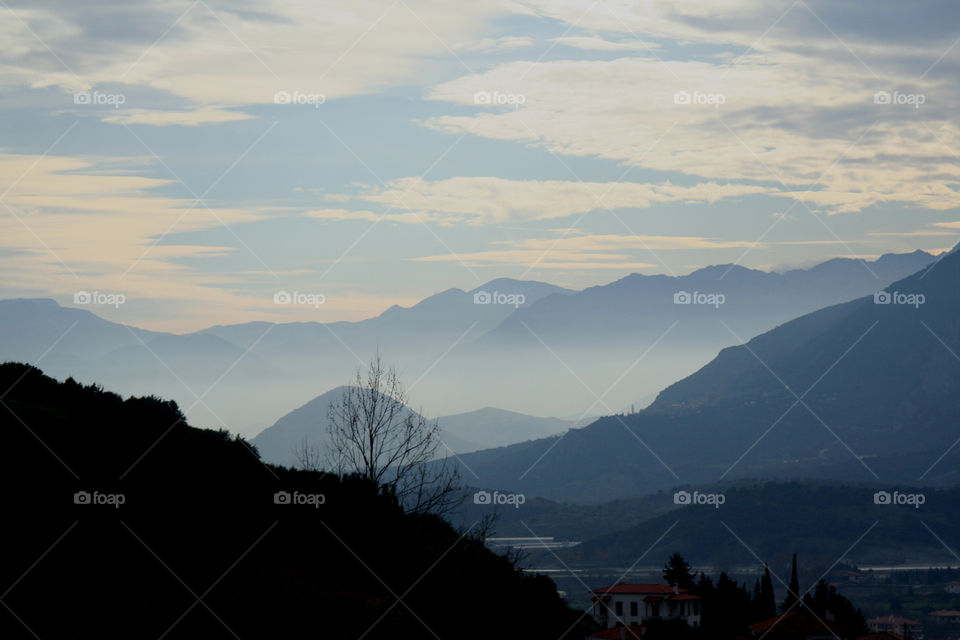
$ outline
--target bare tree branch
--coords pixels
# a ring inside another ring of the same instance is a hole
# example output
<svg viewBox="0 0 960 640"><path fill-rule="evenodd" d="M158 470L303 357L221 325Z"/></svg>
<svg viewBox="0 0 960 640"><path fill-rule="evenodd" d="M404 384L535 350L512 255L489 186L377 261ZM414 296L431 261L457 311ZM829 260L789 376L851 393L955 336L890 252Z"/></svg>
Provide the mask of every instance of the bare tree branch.
<svg viewBox="0 0 960 640"><path fill-rule="evenodd" d="M346 387L341 397L332 403L329 410L330 450L334 465L339 471L359 473L388 493L395 495L402 506L409 511L421 513L444 513L454 508L459 500L460 475L447 458L438 459L441 445L439 424L408 408L407 394L394 367L386 368L377 354L367 369L366 375L358 369L351 384Z"/></svg>
<svg viewBox="0 0 960 640"><path fill-rule="evenodd" d="M307 438L303 437L300 443L295 447L293 452L296 462L296 468L309 471L323 471L323 454L322 449L318 445L310 444Z"/></svg>

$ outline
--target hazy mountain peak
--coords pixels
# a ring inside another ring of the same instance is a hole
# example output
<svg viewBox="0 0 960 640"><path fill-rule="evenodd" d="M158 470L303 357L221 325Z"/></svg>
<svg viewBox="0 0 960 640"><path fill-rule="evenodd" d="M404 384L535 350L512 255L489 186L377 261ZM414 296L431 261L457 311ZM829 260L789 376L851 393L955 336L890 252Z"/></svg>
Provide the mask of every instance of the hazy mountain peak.
<svg viewBox="0 0 960 640"><path fill-rule="evenodd" d="M6 305L39 306L44 306L60 308L62 307L55 299L49 298L11 298L13 299L0 300L0 304Z"/></svg>

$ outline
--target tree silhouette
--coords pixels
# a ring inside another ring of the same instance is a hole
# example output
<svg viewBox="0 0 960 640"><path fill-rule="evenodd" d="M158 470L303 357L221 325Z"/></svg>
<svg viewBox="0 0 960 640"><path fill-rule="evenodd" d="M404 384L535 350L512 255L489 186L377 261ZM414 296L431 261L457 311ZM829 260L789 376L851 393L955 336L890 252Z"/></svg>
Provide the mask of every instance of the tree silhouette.
<svg viewBox="0 0 960 640"><path fill-rule="evenodd" d="M764 619L776 616L777 612L776 598L770 574L769 567L765 566L764 576L761 581L760 598L758 605L759 619Z"/></svg>
<svg viewBox="0 0 960 640"><path fill-rule="evenodd" d="M663 579L670 585L676 585L678 588L690 590L694 588L695 582L695 578L690 566L679 553L674 552L670 557L662 572Z"/></svg>
<svg viewBox="0 0 960 640"><path fill-rule="evenodd" d="M342 396L332 403L329 410L330 447L334 463L340 472L357 473L389 494L394 495L407 510L420 513L446 513L459 502L460 476L447 458L437 460L443 452L439 424L408 408L406 392L394 367L385 367L378 353L367 367L366 376L359 367L352 383L345 387Z"/></svg>
<svg viewBox="0 0 960 640"><path fill-rule="evenodd" d="M790 611L796 604L799 600L800 589L799 584L797 562L797 554L794 552L792 559L792 571L790 583L787 594L783 603L782 606L784 612Z"/></svg>

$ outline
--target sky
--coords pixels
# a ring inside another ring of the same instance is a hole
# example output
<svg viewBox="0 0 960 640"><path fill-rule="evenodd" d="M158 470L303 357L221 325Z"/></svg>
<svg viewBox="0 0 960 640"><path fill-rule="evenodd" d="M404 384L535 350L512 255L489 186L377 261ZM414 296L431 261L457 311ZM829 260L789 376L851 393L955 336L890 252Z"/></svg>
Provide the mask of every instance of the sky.
<svg viewBox="0 0 960 640"><path fill-rule="evenodd" d="M956 2L707 0L660 2L357 0L349 3L284 0L108 1L2 0L0 9L0 285L0 297L52 297L64 305L84 304L106 318L156 330L191 331L211 325L252 321L357 320L452 287L469 290L498 277L538 280L578 289L638 273L684 274L706 265L733 263L764 269L810 264L836 256L870 259L887 252L942 251L955 246L960 228L960 86L960 6ZM274 301L281 291L299 293L289 305Z"/></svg>

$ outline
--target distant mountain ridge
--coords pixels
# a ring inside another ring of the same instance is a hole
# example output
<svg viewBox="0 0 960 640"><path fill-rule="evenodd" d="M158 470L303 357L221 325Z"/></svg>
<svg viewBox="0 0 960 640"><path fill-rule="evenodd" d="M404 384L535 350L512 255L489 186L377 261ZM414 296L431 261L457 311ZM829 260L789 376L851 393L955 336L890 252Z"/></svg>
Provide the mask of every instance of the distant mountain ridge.
<svg viewBox="0 0 960 640"><path fill-rule="evenodd" d="M726 348L704 368L665 389L649 408L635 415L607 417L563 436L462 456L485 484L558 499L591 502L646 493L677 484L713 482L726 477L812 477L861 482L917 482L947 484L960 481L957 418L960 414L960 265L960 253L951 253L930 267L886 287L889 293L924 295L924 304L876 303L872 295L807 314L751 339L746 345Z"/></svg>
<svg viewBox="0 0 960 640"><path fill-rule="evenodd" d="M548 342L564 345L579 343L592 346L618 342L628 329L635 335L649 328L661 332L673 319L695 329L675 340L708 342L716 335L731 337L714 318L737 317L740 334L751 337L805 313L870 294L931 264L935 257L920 250L907 254L886 254L871 262L837 257L807 269L793 269L782 273L759 271L732 264L705 267L683 276L632 274L606 285L592 287L564 296L549 296L511 315L480 342L487 344L500 340L513 344L529 341L531 332ZM674 294L683 293L723 294L723 300L718 306L675 303ZM584 332L582 328L589 321L595 326L594 332Z"/></svg>
<svg viewBox="0 0 960 640"><path fill-rule="evenodd" d="M709 267L681 277L632 275L612 283L578 292L545 283L504 279L493 280L471 290L447 289L408 308L392 307L379 316L358 322L249 323L216 326L185 335L147 331L103 320L86 309L64 308L49 300L0 300L0 360L39 361L50 374L107 385L124 394L156 393L177 400L193 422L253 435L324 390L341 385L361 363L379 350L384 360L398 366L407 384L415 384L416 401L433 415L460 414L466 407L495 406L530 415L592 416L612 413L658 391L703 366L718 350L737 341L719 320L744 339L816 308L872 292L885 279L891 282L934 260L929 254L917 253L886 256L865 264L849 259L832 260L810 269L774 274L737 267ZM723 292L727 300L720 306L673 304L675 292ZM504 443L479 440L479 446Z"/></svg>
<svg viewBox="0 0 960 640"><path fill-rule="evenodd" d="M491 447L505 446L523 441L562 433L575 424L573 421L550 418L540 418L488 407L482 409L437 419L441 429L439 454L445 456L454 453L458 454ZM329 442L328 438L329 428L328 413L330 405L338 400L348 387L341 386L318 396L302 406L285 415L250 440L267 462L296 468L302 461L297 457L305 445L324 455Z"/></svg>

